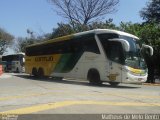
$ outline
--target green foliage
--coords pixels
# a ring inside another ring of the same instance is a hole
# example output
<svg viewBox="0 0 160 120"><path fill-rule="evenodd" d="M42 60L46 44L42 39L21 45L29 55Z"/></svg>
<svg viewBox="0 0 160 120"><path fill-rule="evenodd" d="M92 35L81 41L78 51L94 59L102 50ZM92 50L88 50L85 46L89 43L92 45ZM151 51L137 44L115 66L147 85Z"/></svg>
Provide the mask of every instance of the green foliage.
<svg viewBox="0 0 160 120"><path fill-rule="evenodd" d="M122 31L133 34L133 35L140 36L141 26L141 25L137 23L135 24L133 24L130 22L125 23L121 22L120 25L119 29Z"/></svg>
<svg viewBox="0 0 160 120"><path fill-rule="evenodd" d="M58 23L58 27L54 29L53 30L53 31L50 37L48 38L50 39L63 36L68 35L75 33L86 31L96 29L118 29L120 28L116 27L116 25L112 23L112 19L108 19L110 20L106 20L106 22L94 22L91 24L87 25L77 24L79 23L75 24L74 23L74 28L73 25L71 23L67 24L62 23Z"/></svg>
<svg viewBox="0 0 160 120"><path fill-rule="evenodd" d="M18 52L16 53L21 52L25 52L26 45L27 46L40 42L41 42L45 40L50 38L51 35L49 34L44 34L46 35L36 37L34 36L28 37L30 38L26 37L27 38L20 37L16 39L16 42L13 48L15 52Z"/></svg>
<svg viewBox="0 0 160 120"><path fill-rule="evenodd" d="M143 31L142 35L141 35L143 40L146 41L146 44L151 44L154 49L154 55L152 57L152 61L155 61L151 63L152 65L153 67L154 65L154 70L150 70L150 71L154 71L156 68L156 72L157 70L159 75L160 75L160 62L159 64L160 56L160 0L150 0L147 4L145 8L142 9L142 11L140 11L141 17L146 21L143 23L143 27L142 31Z"/></svg>
<svg viewBox="0 0 160 120"><path fill-rule="evenodd" d="M3 29L0 28L0 55L2 55L6 50L8 45L10 45L12 41L14 38L14 37Z"/></svg>
<svg viewBox="0 0 160 120"><path fill-rule="evenodd" d="M160 27L155 23L147 23L141 24L135 23L137 24L132 24L131 22L125 23L122 22L120 25L120 30L133 34L137 36L146 44L148 44L155 47L155 46L159 45L160 41Z"/></svg>
<svg viewBox="0 0 160 120"><path fill-rule="evenodd" d="M71 25L70 24L58 23L58 25L57 23L58 27L53 29L53 31L50 37L48 38L50 39L58 37L63 36L74 33L74 31Z"/></svg>
<svg viewBox="0 0 160 120"><path fill-rule="evenodd" d="M147 4L147 6L146 7L141 10L143 11L140 11L140 14L143 19L147 21L145 22L149 22L150 23L151 22L160 23L160 0L150 0Z"/></svg>
<svg viewBox="0 0 160 120"><path fill-rule="evenodd" d="M34 39L26 38L19 38L21 37L17 38L17 42L14 48L14 49L17 53L20 52L25 52L25 47L27 46L35 43L35 40Z"/></svg>
<svg viewBox="0 0 160 120"><path fill-rule="evenodd" d="M142 42L149 45L156 47L160 47L160 27L156 26L158 25L154 23L147 23L143 24L135 23L134 24L130 22L124 23L122 21L119 27L112 23L112 20L108 20L105 22L95 22L89 25L86 25L76 24L74 28L73 28L71 24L66 24L60 23L58 24L58 28L54 29L50 37L48 38L50 39L54 38L71 34L85 31L89 30L98 29L114 29L119 30L130 33L139 37Z"/></svg>
<svg viewBox="0 0 160 120"><path fill-rule="evenodd" d="M152 46L154 50L154 54L151 58L153 62L154 61L155 62L151 63L148 64L152 64L153 68L152 71L159 71L160 74L160 61L159 63L160 57L160 26L158 24L154 23L149 23L137 24L133 24L129 22L130 23L122 23L121 22L120 29L124 31L135 35L139 37L141 42Z"/></svg>
<svg viewBox="0 0 160 120"><path fill-rule="evenodd" d="M45 40L46 40L46 36L48 40L50 36L49 35L45 36L46 35L43 36L39 36L35 38L36 37L32 38L26 38L28 37L24 38L20 37L16 39L18 41L15 43L15 47L13 48L15 52L18 52L16 53L21 52L25 52L26 45L27 46L40 42L41 42Z"/></svg>

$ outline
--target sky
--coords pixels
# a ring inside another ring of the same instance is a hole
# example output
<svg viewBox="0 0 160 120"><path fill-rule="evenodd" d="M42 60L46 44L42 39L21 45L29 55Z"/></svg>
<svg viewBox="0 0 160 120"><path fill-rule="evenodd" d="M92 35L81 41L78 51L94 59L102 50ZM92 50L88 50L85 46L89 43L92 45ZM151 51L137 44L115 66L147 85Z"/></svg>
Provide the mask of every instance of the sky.
<svg viewBox="0 0 160 120"><path fill-rule="evenodd" d="M67 20L57 15L55 11L54 12L54 7L47 1L49 0L0 0L0 28L4 29L11 34L16 37L27 37L27 29L29 29L33 31L36 36L41 35L52 32L53 28L56 28L58 22L66 22ZM146 2L150 1L148 0L120 0L120 2L118 6L117 7L117 12L111 15L107 15L106 14L105 19L113 18L113 23L117 24L118 26L121 21L126 22L132 21L130 22L134 23L140 23L143 21L141 17L140 19L139 11L146 6Z"/></svg>

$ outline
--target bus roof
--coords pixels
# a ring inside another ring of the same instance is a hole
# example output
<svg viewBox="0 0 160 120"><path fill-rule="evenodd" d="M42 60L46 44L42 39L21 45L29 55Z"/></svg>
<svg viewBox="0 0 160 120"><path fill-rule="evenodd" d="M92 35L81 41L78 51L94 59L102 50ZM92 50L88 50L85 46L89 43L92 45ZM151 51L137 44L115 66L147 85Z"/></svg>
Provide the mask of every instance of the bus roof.
<svg viewBox="0 0 160 120"><path fill-rule="evenodd" d="M94 33L92 34L98 34L109 33L113 33L121 35L126 35L124 36L132 37L136 39L140 39L139 38L131 34L124 32L116 30L108 29L93 29L95 30L91 30L77 33L65 36L52 39L42 42L34 44L28 46L26 47L30 47L40 45L51 43L56 42L67 40L71 39L72 38L84 35L90 34Z"/></svg>
<svg viewBox="0 0 160 120"><path fill-rule="evenodd" d="M93 33L97 34L108 33L115 33L120 35L124 35L130 37L132 37L136 39L140 39L136 36L131 34L121 31L109 29L93 29L95 30L86 31L74 34L76 36L85 35L86 34Z"/></svg>
<svg viewBox="0 0 160 120"><path fill-rule="evenodd" d="M21 52L12 54L2 55L2 57L5 56L18 55L25 55L25 53Z"/></svg>

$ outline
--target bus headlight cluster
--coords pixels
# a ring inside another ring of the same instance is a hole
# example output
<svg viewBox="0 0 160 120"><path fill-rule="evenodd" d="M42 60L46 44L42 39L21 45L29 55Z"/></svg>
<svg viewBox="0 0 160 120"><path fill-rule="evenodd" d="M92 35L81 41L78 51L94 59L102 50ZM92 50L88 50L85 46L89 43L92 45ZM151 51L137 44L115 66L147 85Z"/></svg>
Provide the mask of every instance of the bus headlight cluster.
<svg viewBox="0 0 160 120"><path fill-rule="evenodd" d="M145 76L147 73L147 71L145 70L132 68L130 67L128 67L126 68L129 73L135 75Z"/></svg>

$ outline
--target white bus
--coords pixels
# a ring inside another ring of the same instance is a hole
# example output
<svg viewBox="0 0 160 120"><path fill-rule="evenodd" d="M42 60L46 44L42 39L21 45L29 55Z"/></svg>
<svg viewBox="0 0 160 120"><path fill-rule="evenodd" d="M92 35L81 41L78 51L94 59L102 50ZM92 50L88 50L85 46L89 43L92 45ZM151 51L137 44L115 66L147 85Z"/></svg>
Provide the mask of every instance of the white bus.
<svg viewBox="0 0 160 120"><path fill-rule="evenodd" d="M24 72L24 68L25 70L24 66L25 58L24 60L25 53L16 53L18 54L14 54L6 55L2 56L3 68L4 72L19 72L17 73L21 72Z"/></svg>
<svg viewBox="0 0 160 120"><path fill-rule="evenodd" d="M133 35L123 32L115 30L105 29L97 29L88 31L75 34L45 41L41 43L36 44L26 47L26 62L25 67L26 73L36 76L47 76L66 77L80 79L84 79L88 80L91 84L100 84L103 82L107 82L113 85L117 85L120 83L132 83L145 82L147 78L147 70L145 62L140 52L141 50L139 43L139 38ZM147 45L143 45L144 50L146 48L150 50L151 54L153 54L153 48Z"/></svg>

